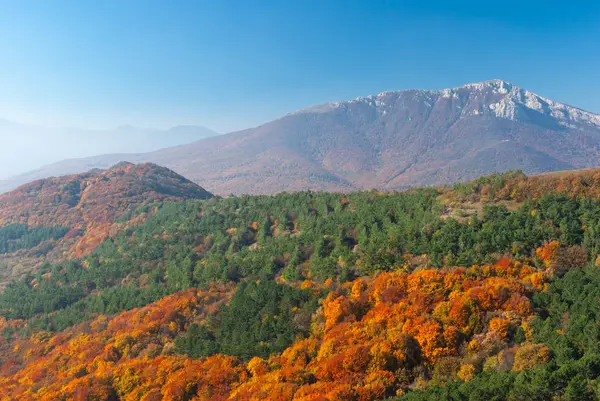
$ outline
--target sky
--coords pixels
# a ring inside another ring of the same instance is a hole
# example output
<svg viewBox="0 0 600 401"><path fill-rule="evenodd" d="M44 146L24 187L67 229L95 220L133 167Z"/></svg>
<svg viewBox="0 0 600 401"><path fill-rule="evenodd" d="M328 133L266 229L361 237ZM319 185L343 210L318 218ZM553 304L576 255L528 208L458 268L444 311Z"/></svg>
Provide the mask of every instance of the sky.
<svg viewBox="0 0 600 401"><path fill-rule="evenodd" d="M90 0L0 0L0 119L54 127L67 126L102 129L126 124L160 129L181 124L200 124L222 133L254 126L301 108L328 101L343 100L385 91L413 88L440 89L498 77L552 99L600 113L600 1L507 0L497 1L290 0L189 0Z"/></svg>

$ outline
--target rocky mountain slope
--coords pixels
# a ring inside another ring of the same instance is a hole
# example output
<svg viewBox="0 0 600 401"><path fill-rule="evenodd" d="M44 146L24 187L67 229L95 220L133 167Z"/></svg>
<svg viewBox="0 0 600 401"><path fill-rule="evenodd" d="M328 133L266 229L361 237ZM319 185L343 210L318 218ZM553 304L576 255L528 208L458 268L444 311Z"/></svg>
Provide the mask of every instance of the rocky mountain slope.
<svg viewBox="0 0 600 401"><path fill-rule="evenodd" d="M98 164L112 163L116 160L151 161L168 167L218 194L241 193L261 194L304 189L339 191L376 188L396 189L419 185L438 185L471 179L479 175L519 168L528 174L596 166L600 157L600 116L545 98L501 80L492 80L444 90L411 90L386 92L349 101L328 103L298 111L258 127L151 153L134 155L111 155L62 163L41 170L39 174L53 174L61 170L81 170L93 160Z"/></svg>

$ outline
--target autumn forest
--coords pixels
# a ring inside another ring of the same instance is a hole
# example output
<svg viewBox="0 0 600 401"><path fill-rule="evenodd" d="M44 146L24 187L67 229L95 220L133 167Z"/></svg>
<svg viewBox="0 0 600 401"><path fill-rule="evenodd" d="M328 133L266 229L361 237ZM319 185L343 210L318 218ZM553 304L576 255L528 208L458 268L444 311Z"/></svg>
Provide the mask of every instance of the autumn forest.
<svg viewBox="0 0 600 401"><path fill-rule="evenodd" d="M89 401L172 401L279 400L284 401L599 400L600 396L600 169L528 177L516 170L449 187L390 192L325 193L308 191L267 196L216 197L173 173L153 165L120 165L111 170L32 184L0 198L0 317L0 400Z"/></svg>

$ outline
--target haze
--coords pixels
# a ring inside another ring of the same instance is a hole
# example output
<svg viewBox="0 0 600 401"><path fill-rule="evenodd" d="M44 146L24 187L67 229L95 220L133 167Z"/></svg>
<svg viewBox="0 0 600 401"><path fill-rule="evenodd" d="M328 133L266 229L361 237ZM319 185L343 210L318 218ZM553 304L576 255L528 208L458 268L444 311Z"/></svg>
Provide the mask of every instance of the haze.
<svg viewBox="0 0 600 401"><path fill-rule="evenodd" d="M50 128L18 124L6 121L0 121L0 139L2 143L0 147L0 179L8 178L17 174L30 171L40 167L60 160L113 153L134 153L147 152L159 149L193 142L217 134L207 128L196 126L180 126L165 130L143 129L129 126L125 126L110 130L86 130L74 128Z"/></svg>

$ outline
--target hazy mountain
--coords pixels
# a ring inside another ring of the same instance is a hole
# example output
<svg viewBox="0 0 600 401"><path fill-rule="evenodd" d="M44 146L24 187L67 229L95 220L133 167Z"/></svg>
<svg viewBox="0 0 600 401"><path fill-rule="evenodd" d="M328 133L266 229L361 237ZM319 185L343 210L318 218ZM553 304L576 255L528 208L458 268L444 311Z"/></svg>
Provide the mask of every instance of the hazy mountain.
<svg viewBox="0 0 600 401"><path fill-rule="evenodd" d="M139 155L111 155L56 164L37 171L36 176L83 170L93 165L111 164L117 160L150 161L166 166L200 184L214 193L270 193L302 189L325 190L343 190L376 188L393 189L417 185L441 184L470 179L483 174L511 169L519 169L532 173L597 166L600 159L600 116L545 98L501 80L492 80L444 90L410 90L386 92L349 101L328 103L295 112L259 127L199 141L192 144ZM13 181L0 184L0 188L6 189L31 177L18 177Z"/></svg>
<svg viewBox="0 0 600 401"><path fill-rule="evenodd" d="M4 179L33 169L46 164L63 160L68 158L93 156L100 154L124 152L147 152L171 146L185 144L218 134L206 128L198 126L180 126L165 130L156 130L146 129L129 126L122 126L112 130L87 130L76 128L49 128L20 124L0 119L0 178ZM67 169L63 173L72 173L81 171L72 171ZM48 175L42 175L33 178L43 178Z"/></svg>

